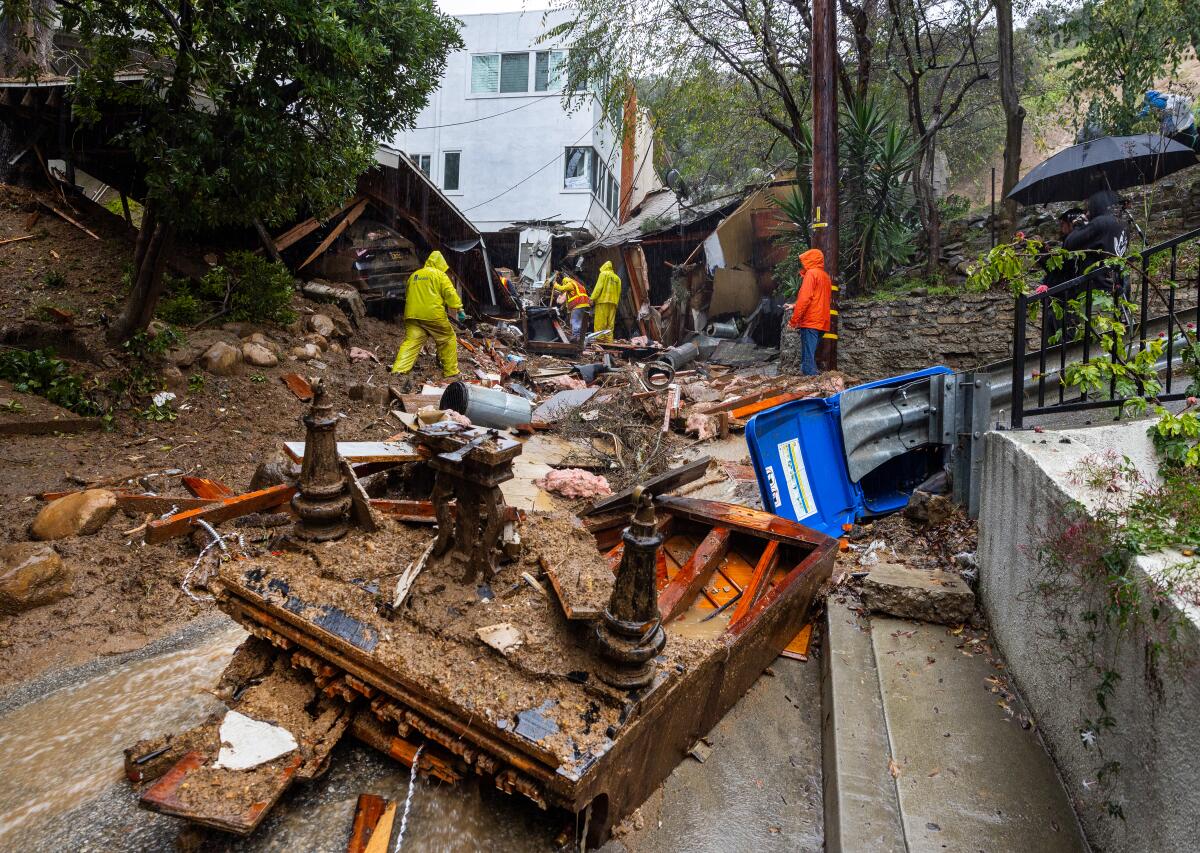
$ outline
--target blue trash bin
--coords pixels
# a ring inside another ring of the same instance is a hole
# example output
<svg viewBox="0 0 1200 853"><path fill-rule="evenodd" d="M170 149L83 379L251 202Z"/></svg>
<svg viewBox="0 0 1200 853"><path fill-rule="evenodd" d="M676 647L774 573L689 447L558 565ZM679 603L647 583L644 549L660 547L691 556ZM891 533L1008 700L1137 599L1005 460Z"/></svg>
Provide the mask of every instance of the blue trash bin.
<svg viewBox="0 0 1200 853"><path fill-rule="evenodd" d="M892 459L862 477L857 483L850 480L840 423L841 393L830 397L797 400L757 414L748 422L745 433L764 509L834 537L842 535L842 526L866 517L886 514L904 507L914 487L943 465L946 448L939 446L919 447ZM900 386L927 376L954 372L940 366L860 385L848 390Z"/></svg>

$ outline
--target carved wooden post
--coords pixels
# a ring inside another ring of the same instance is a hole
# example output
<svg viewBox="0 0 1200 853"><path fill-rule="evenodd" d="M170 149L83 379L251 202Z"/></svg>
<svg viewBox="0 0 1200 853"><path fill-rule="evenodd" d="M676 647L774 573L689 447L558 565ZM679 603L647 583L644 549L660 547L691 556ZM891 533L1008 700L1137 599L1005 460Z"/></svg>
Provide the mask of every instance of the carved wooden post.
<svg viewBox="0 0 1200 853"><path fill-rule="evenodd" d="M313 385L314 395L310 410L303 420L306 427L305 449L297 495L292 498L292 506L299 517L293 531L296 537L308 541L327 541L342 537L348 530L348 515L351 499L338 464L336 434L337 419L322 381Z"/></svg>
<svg viewBox="0 0 1200 853"><path fill-rule="evenodd" d="M603 681L615 687L626 689L645 687L654 679L655 659L667 643L657 602L656 573L657 554L664 537L659 533L651 496L638 489L634 494L636 509L630 526L623 533L624 548L610 601L596 630L602 656L604 661L598 674Z"/></svg>

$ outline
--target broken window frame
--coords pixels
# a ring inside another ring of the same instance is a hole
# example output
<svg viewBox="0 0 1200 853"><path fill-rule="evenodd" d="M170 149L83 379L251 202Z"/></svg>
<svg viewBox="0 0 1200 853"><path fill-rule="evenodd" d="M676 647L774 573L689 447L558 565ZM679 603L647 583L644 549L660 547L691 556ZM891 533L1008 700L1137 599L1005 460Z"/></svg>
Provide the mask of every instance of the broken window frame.
<svg viewBox="0 0 1200 853"><path fill-rule="evenodd" d="M442 187L444 192L461 192L461 166L462 162L461 155L461 150L449 150L443 152ZM453 187L450 181L451 169L451 158L453 158Z"/></svg>
<svg viewBox="0 0 1200 853"><path fill-rule="evenodd" d="M587 190L591 185L595 150L590 146L566 146L564 156L564 189L571 190Z"/></svg>

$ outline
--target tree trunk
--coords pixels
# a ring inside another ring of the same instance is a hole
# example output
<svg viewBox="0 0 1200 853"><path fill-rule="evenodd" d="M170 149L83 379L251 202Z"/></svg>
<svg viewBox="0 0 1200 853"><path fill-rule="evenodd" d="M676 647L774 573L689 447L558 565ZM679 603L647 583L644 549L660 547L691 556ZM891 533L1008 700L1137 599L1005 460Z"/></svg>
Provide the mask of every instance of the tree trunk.
<svg viewBox="0 0 1200 853"><path fill-rule="evenodd" d="M937 198L933 183L934 166L936 153L935 139L932 138L922 144L919 159L919 165L913 177L914 190L917 197L920 217L927 243L927 253L926 273L931 280L937 275L941 252L940 215L937 203Z"/></svg>
<svg viewBox="0 0 1200 853"><path fill-rule="evenodd" d="M0 77L20 77L50 72L50 57L54 32L58 17L56 3L51 0L31 0L25 8L0 10Z"/></svg>
<svg viewBox="0 0 1200 853"><path fill-rule="evenodd" d="M1019 181L1020 173L1023 123L1026 112L1021 105L1015 79L1012 6L1012 0L995 0L997 20L999 52L1000 96L1006 123L1002 187L1002 219L1010 228L1016 223L1017 201L1007 199L1007 195Z"/></svg>
<svg viewBox="0 0 1200 853"><path fill-rule="evenodd" d="M165 265L173 236L173 228L158 215L157 206L150 201L146 207L135 250L134 263L134 279L121 314L109 328L107 335L109 342L115 344L127 339L147 326L153 317L163 289Z"/></svg>

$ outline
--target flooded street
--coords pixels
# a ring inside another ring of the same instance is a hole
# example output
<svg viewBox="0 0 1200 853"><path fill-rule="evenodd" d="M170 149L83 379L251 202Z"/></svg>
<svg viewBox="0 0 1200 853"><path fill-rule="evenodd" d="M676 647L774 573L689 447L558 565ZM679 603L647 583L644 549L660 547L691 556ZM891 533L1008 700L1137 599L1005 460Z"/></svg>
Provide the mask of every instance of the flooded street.
<svg viewBox="0 0 1200 853"><path fill-rule="evenodd" d="M191 726L222 705L207 692L246 633L225 621L184 646L121 663L40 696L0 716L0 754L5 759L0 781L0 850L174 851L184 823L140 809L122 771L123 749L142 737ZM801 713L797 696L815 701L818 668L780 660L775 666L784 677L762 679L710 735L715 751L704 765L687 758L643 808L644 822L625 842L636 851L721 851L732 837L754 842L759 849L812 850L820 848L820 745L817 713ZM207 831L194 851L295 851L339 853L345 849L358 794L368 791L402 803L410 784L408 768L347 737L335 750L324 778L292 788L248 840ZM456 789L423 778L415 791L404 850L452 853L459 851L549 851L568 820L564 814L543 812L523 798L504 795L471 779ZM799 795L785 803L761 799L761 779L776 775ZM627 847L618 839L604 849L618 853ZM720 824L725 830L714 835L703 829Z"/></svg>

